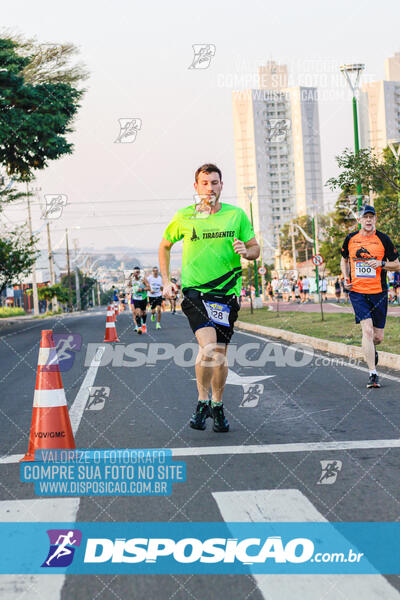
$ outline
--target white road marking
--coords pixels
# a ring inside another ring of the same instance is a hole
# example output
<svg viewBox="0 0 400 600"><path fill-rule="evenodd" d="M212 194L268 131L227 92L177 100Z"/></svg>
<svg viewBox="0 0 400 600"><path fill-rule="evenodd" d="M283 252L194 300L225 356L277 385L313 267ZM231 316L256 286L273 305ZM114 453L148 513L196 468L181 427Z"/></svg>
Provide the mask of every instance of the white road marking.
<svg viewBox="0 0 400 600"><path fill-rule="evenodd" d="M90 393L90 389L93 385L98 369L100 365L102 356L105 350L105 346L99 346L83 381L76 397L69 411L70 420L74 436L75 436L79 426ZM21 454L0 457L0 464L4 464L17 463L25 455Z"/></svg>
<svg viewBox="0 0 400 600"><path fill-rule="evenodd" d="M242 376L238 374L231 369L228 369L228 373L226 381L226 384L236 385L240 385L257 383L266 379L271 378L276 376L273 375L264 375L246 376Z"/></svg>
<svg viewBox="0 0 400 600"><path fill-rule="evenodd" d="M20 522L29 521L45 522L49 521L56 522L75 522L81 498L74 498L68 499L56 498L54 499L37 499L17 500L0 502L0 521L16 521ZM45 598L60 599L65 576L57 574L50 577L46 575L0 575L0 597L5 600L22 600L26 599L33 600L41 600ZM76 435L86 404L98 370L105 347L100 345L88 370L77 395L69 412L73 433ZM15 455L0 458L0 464L18 462L24 455Z"/></svg>
<svg viewBox="0 0 400 600"><path fill-rule="evenodd" d="M105 351L105 346L99 346L83 381L77 395L69 412L72 429L75 436L79 426L87 401L90 393L90 389L93 385L98 369L100 365L102 356Z"/></svg>
<svg viewBox="0 0 400 600"><path fill-rule="evenodd" d="M218 446L190 447L172 449L173 456L188 456L238 454L289 453L298 452L329 451L337 451L344 450L400 448L400 439L372 440L362 440L319 442L259 445Z"/></svg>
<svg viewBox="0 0 400 600"><path fill-rule="evenodd" d="M237 454L261 454L284 453L311 452L351 450L364 450L394 448L400 448L400 439L390 439L376 440L373 439L369 440L361 440L297 443L261 445L214 446L171 448L173 456L195 456ZM0 458L0 464L7 464L19 462L23 455L11 455Z"/></svg>
<svg viewBox="0 0 400 600"><path fill-rule="evenodd" d="M336 600L340 598L344 600L352 600L357 597L366 600L400 600L400 593L381 575L286 575L253 575L264 598L270 600L291 600L295 598L303 598L309 600ZM299 490L290 489L288 490L264 490L250 491L216 492L212 494L217 503L222 516L226 522L326 522L325 518Z"/></svg>
<svg viewBox="0 0 400 600"><path fill-rule="evenodd" d="M4 501L0 501L0 522L75 522L80 500L79 498L36 499ZM42 600L46 598L56 600L60 597L66 574L38 575L24 575L10 574L8 575L0 575L0 597L4 600ZM38 557L33 550L32 555L33 560L42 561L47 557Z"/></svg>

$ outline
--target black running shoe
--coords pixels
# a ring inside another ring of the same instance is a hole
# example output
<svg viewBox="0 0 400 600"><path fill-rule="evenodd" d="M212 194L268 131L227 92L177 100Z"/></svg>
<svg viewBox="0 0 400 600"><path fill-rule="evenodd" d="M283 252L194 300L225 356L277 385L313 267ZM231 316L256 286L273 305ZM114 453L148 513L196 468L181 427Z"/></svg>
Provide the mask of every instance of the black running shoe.
<svg viewBox="0 0 400 600"><path fill-rule="evenodd" d="M198 402L195 413L192 416L190 420L190 427L195 429L202 430L206 430L206 421L207 417L211 417L211 412L209 403L202 402Z"/></svg>
<svg viewBox="0 0 400 600"><path fill-rule="evenodd" d="M379 376L376 374L371 374L368 381L367 388L380 388L381 386L379 382Z"/></svg>
<svg viewBox="0 0 400 600"><path fill-rule="evenodd" d="M223 404L221 403L211 408L212 416L214 420L213 427L214 432L229 432L229 424L227 420L224 415Z"/></svg>

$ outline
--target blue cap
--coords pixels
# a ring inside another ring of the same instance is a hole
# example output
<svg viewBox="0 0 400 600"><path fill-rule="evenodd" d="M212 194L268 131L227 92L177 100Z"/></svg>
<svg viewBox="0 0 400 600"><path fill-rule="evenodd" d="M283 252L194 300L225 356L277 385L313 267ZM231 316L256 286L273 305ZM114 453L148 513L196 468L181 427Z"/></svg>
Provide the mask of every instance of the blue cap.
<svg viewBox="0 0 400 600"><path fill-rule="evenodd" d="M376 215L376 212L373 206L369 205L364 205L361 210L360 217L362 217L369 213L370 214Z"/></svg>

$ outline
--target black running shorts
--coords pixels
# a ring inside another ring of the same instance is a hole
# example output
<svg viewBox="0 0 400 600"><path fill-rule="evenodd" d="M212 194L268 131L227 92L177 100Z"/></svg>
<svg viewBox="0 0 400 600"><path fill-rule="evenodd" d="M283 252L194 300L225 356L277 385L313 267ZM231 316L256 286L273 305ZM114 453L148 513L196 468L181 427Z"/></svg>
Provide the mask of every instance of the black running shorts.
<svg viewBox="0 0 400 600"><path fill-rule="evenodd" d="M162 304L162 296L157 296L159 297L149 297L149 300L150 306L152 310L156 308L157 306L161 306Z"/></svg>
<svg viewBox="0 0 400 600"><path fill-rule="evenodd" d="M217 336L217 342L228 344L234 332L234 323L237 319L240 307L236 296L232 295L228 296L202 293L196 290L189 289L185 289L181 306L183 312L188 319L190 326L194 334L199 329L205 327L211 327L215 328ZM218 324L211 320L204 305L203 301L206 301L225 304L229 307L229 326Z"/></svg>
<svg viewBox="0 0 400 600"><path fill-rule="evenodd" d="M135 309L139 309L143 311L146 311L147 303L147 299L137 300L139 299L133 299L133 304Z"/></svg>

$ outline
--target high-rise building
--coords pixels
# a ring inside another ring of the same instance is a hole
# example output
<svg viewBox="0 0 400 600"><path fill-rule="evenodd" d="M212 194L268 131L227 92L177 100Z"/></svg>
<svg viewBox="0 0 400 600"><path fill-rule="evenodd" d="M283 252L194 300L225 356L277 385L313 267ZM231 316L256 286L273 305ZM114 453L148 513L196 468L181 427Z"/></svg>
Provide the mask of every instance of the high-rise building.
<svg viewBox="0 0 400 600"><path fill-rule="evenodd" d="M385 79L388 81L400 81L400 53L398 52L393 56L395 57L390 57L385 59Z"/></svg>
<svg viewBox="0 0 400 600"><path fill-rule="evenodd" d="M272 61L259 69L259 88L233 93L233 111L238 203L250 216L250 198L252 203L255 234L262 241L265 260L271 260L274 255L273 247L277 248L278 232L282 225L293 217L310 213L314 210L323 211L323 201L317 89L312 87L287 87L288 78L286 65L278 65Z"/></svg>
<svg viewBox="0 0 400 600"><path fill-rule="evenodd" d="M365 148L370 147L380 152L387 146L390 140L400 140L400 53L396 53L394 57L385 59L385 80L366 83L361 86L359 102L360 112L360 145Z"/></svg>

